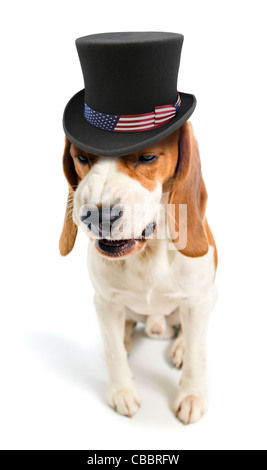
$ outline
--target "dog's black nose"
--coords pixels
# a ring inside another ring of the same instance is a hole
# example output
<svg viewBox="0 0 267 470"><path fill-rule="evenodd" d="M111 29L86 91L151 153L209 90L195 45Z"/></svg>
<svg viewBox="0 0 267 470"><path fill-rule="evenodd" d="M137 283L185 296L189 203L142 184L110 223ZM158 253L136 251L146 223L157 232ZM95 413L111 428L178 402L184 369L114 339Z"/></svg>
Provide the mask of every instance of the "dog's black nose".
<svg viewBox="0 0 267 470"><path fill-rule="evenodd" d="M81 221L95 234L101 237L106 238L110 237L113 224L122 216L122 210L115 206L111 208L102 208L90 210L86 209L83 212L81 216Z"/></svg>

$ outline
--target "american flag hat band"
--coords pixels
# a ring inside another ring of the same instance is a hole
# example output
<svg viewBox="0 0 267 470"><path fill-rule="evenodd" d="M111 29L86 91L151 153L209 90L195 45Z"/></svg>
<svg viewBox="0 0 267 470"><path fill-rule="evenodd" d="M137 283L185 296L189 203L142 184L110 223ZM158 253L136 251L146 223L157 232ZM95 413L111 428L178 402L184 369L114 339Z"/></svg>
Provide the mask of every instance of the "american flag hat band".
<svg viewBox="0 0 267 470"><path fill-rule="evenodd" d="M137 132L151 130L160 127L164 125L177 115L181 104L181 99L179 93L177 95L177 99L174 105L164 105L155 107L153 112L143 114L129 115L116 115L103 113L92 109L85 101L84 105L84 115L86 120L92 125L103 130L117 132Z"/></svg>

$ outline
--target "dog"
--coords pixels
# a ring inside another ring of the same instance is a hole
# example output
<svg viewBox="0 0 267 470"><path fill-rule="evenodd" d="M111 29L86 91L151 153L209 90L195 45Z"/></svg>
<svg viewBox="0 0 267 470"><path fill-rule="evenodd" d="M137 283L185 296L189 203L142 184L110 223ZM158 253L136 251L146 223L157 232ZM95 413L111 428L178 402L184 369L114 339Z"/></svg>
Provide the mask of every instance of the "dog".
<svg viewBox="0 0 267 470"><path fill-rule="evenodd" d="M217 251L214 239L206 218L207 191L202 176L198 146L191 123L187 121L177 130L159 142L141 151L121 157L104 157L90 154L71 144L66 137L63 159L63 169L69 185L69 193L63 229L60 240L60 252L64 257L73 249L79 225L89 235L88 265L89 273L95 291L94 301L102 332L109 378L107 390L108 403L121 415L132 417L140 406L140 397L136 389L127 357L131 347L131 335L137 322L144 322L147 335L154 338L170 338L175 336L171 350L171 360L175 366L182 369L182 378L173 407L175 415L185 424L197 421L207 409L208 402L205 375L205 342L208 319L216 299L216 288L214 283L217 265ZM181 213L180 206L186 207L186 218ZM166 228L167 236L158 236ZM167 207L174 208L171 214Z"/></svg>

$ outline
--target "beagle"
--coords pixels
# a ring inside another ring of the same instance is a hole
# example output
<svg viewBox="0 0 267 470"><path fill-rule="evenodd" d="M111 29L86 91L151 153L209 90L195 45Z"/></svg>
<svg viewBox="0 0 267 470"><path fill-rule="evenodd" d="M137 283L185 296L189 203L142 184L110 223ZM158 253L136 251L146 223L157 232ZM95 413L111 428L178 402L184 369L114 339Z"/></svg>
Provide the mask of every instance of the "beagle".
<svg viewBox="0 0 267 470"><path fill-rule="evenodd" d="M63 229L60 241L60 252L64 257L73 249L79 225L89 236L88 264L89 274L95 290L95 305L102 331L109 378L107 390L108 403L119 413L131 417L139 408L140 400L127 359L131 344L131 335L137 322L144 322L146 334L154 338L174 338L171 350L171 361L179 368L183 367L182 378L174 403L174 413L185 424L197 421L207 409L207 394L205 376L205 341L208 319L217 296L214 281L217 264L217 249L205 215L207 194L202 175L197 141L194 136L191 123L186 122L182 127L161 141L141 151L121 157L107 157L92 155L78 148L66 139L62 166L69 185L69 193Z"/></svg>

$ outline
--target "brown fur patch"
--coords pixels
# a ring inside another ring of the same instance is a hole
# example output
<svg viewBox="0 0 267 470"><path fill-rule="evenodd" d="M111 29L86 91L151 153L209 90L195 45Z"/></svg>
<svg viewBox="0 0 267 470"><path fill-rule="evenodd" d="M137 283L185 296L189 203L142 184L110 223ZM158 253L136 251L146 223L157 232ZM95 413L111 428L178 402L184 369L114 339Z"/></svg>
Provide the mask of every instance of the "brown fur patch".
<svg viewBox="0 0 267 470"><path fill-rule="evenodd" d="M72 219L73 202L73 198L74 192L71 186L69 188L69 194L68 198L67 203L63 227L59 243L59 248L61 256L65 256L71 252L73 248L76 239L77 233L77 227L74 223Z"/></svg>
<svg viewBox="0 0 267 470"><path fill-rule="evenodd" d="M79 183L86 175L90 170L93 164L97 161L98 157L95 156L81 150L69 142L66 136L65 139L65 145L63 157L63 170L69 185L69 192L65 214L64 222L59 244L60 254L64 257L71 252L75 243L78 228L74 223L72 217L74 193ZM84 165L78 161L78 156L84 156L88 159L88 163Z"/></svg>
<svg viewBox="0 0 267 470"><path fill-rule="evenodd" d="M213 235L209 226L206 218L205 217L204 224L204 225L208 240L209 244L209 245L213 246L214 250L214 257L215 269L217 269L218 261L218 256L217 249Z"/></svg>
<svg viewBox="0 0 267 470"><path fill-rule="evenodd" d="M202 177L200 160L198 146L197 142L193 134L193 129L191 123L187 122L181 127L179 138L179 160L177 172L173 180L169 201L169 204L175 204L175 223L170 219L170 233L179 232L179 222L182 226L183 221L179 221L179 209L179 204L187 204L187 243L184 249L179 250L183 255L191 257L197 257L205 255L208 251L208 241L203 222L206 207L207 197L207 191ZM172 241L178 243L177 238L173 238Z"/></svg>
<svg viewBox="0 0 267 470"><path fill-rule="evenodd" d="M80 149L73 144L71 144L70 149L70 156L72 159L75 171L78 176L78 179L81 180L86 176L92 167L98 160L99 157L84 151ZM84 164L80 162L78 158L80 156L87 158L88 163Z"/></svg>
<svg viewBox="0 0 267 470"><path fill-rule="evenodd" d="M117 170L125 174L138 181L144 187L150 191L153 191L156 187L158 183L163 184L172 176L176 165L178 153L178 135L179 131L177 131L172 134L158 143L155 144L141 151L125 156L119 158L117 164ZM139 162L140 155L154 155L159 158L154 163L145 163Z"/></svg>

